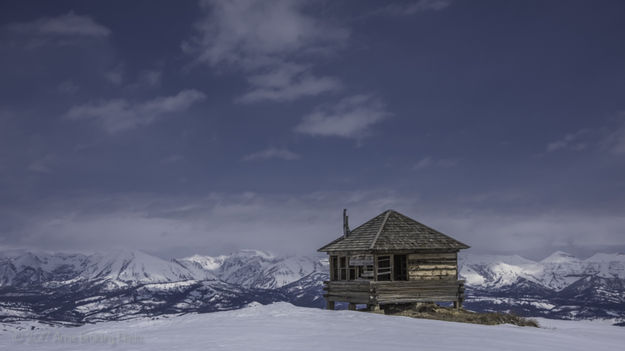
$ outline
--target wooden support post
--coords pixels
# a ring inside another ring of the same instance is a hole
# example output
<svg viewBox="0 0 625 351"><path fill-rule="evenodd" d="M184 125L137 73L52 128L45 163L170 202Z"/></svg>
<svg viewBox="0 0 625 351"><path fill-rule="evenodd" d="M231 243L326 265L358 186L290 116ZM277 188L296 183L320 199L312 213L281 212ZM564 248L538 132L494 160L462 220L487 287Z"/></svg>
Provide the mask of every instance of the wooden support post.
<svg viewBox="0 0 625 351"><path fill-rule="evenodd" d="M382 309L380 309L380 305L376 304L371 304L367 306L369 311L374 312L378 312Z"/></svg>
<svg viewBox="0 0 625 351"><path fill-rule="evenodd" d="M352 303L349 303L348 306L348 310L356 310L356 304Z"/></svg>
<svg viewBox="0 0 625 351"><path fill-rule="evenodd" d="M330 310L334 310L335 308L335 302L333 301L326 301L326 309Z"/></svg>
<svg viewBox="0 0 625 351"><path fill-rule="evenodd" d="M461 304L460 300L455 301L453 302L453 306L456 310L460 309L461 305Z"/></svg>

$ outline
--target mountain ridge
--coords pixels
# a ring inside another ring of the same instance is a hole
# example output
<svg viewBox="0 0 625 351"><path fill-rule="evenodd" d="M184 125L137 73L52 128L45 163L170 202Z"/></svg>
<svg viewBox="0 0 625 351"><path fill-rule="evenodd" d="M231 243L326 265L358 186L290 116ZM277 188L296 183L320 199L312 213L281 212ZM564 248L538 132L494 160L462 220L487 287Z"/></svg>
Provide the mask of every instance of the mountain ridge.
<svg viewBox="0 0 625 351"><path fill-rule="evenodd" d="M323 281L328 279L328 260L324 255L306 256L280 256L257 250L243 250L227 255L212 256L196 255L168 260L134 250L123 250L114 252L82 254L33 252L27 251L0 252L0 320L40 319L52 322L81 323L132 318L138 316L195 312L207 312L235 309L254 302L265 303L284 301L307 307L323 307ZM476 311L510 311L521 315L568 319L602 318L619 320L625 318L625 255L599 253L583 260L563 252L556 252L537 262L517 255L460 255L459 274L467 289L465 307Z"/></svg>

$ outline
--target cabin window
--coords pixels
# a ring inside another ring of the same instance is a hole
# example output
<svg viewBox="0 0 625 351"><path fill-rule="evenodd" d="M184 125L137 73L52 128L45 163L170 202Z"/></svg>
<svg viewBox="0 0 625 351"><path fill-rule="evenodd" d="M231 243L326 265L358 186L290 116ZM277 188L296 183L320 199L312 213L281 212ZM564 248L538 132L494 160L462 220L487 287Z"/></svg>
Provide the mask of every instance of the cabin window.
<svg viewBox="0 0 625 351"><path fill-rule="evenodd" d="M378 266L377 279L379 281L390 281L391 279L391 265L390 256L378 256L377 259Z"/></svg>
<svg viewBox="0 0 625 351"><path fill-rule="evenodd" d="M339 267L340 276L339 280L347 280L348 270L347 261L345 256L341 256L339 259L340 264Z"/></svg>
<svg viewBox="0 0 625 351"><path fill-rule="evenodd" d="M407 268L406 255L394 255L393 258L393 280L407 280Z"/></svg>
<svg viewBox="0 0 625 351"><path fill-rule="evenodd" d="M357 267L350 266L349 269L349 280L355 280L357 277Z"/></svg>
<svg viewBox="0 0 625 351"><path fill-rule="evenodd" d="M351 262L351 258L348 256L340 256L330 256L330 280L354 280L364 278L365 275L370 277L366 279L373 279L373 266L368 264L365 269L371 273L364 273L364 276L362 270L365 266L360 266L356 261L352 266Z"/></svg>
<svg viewBox="0 0 625 351"><path fill-rule="evenodd" d="M330 261L331 271L331 275L330 280L338 280L339 275L338 258L337 256L331 256Z"/></svg>

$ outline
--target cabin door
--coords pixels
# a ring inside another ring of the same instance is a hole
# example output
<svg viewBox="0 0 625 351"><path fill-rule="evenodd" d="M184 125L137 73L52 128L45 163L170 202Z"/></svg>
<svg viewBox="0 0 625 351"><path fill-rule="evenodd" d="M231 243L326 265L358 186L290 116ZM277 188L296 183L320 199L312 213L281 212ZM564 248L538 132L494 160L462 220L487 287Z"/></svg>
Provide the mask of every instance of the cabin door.
<svg viewBox="0 0 625 351"><path fill-rule="evenodd" d="M393 270L393 280L398 280L402 281L403 280L407 280L407 260L406 255L394 255Z"/></svg>

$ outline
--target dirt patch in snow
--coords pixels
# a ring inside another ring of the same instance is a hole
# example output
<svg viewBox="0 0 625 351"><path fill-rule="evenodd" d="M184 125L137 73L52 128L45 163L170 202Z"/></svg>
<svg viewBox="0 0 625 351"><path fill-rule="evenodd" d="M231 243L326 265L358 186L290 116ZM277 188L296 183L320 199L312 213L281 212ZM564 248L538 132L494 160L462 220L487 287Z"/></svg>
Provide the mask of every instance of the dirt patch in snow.
<svg viewBox="0 0 625 351"><path fill-rule="evenodd" d="M383 313L389 315L395 315L419 318L468 323L488 325L509 324L520 326L535 327L539 327L537 320L522 317L507 313L491 312L493 313L482 313L474 312L463 309L457 309L450 307L439 306L433 303L419 303L421 304L395 305L389 305L378 311L374 311L374 313Z"/></svg>

